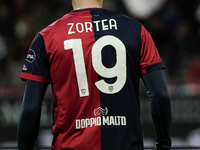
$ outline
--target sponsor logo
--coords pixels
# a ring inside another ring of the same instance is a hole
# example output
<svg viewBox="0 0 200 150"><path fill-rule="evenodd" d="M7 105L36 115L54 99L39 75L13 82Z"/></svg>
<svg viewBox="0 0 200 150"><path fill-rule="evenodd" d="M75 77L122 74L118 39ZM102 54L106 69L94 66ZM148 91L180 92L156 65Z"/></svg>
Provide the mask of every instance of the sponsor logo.
<svg viewBox="0 0 200 150"><path fill-rule="evenodd" d="M27 71L27 68L25 64L24 64L22 69L23 71Z"/></svg>
<svg viewBox="0 0 200 150"><path fill-rule="evenodd" d="M106 106L105 109L104 109L100 107L98 107L98 108L94 110L94 114L95 116L106 115L108 114L108 110Z"/></svg>
<svg viewBox="0 0 200 150"><path fill-rule="evenodd" d="M126 126L126 117L124 116L107 116L108 112L108 108L107 107L103 108L99 107L96 109L94 109L94 115L97 116L93 118L77 119L75 123L76 129L80 129L97 126Z"/></svg>
<svg viewBox="0 0 200 150"><path fill-rule="evenodd" d="M33 51L35 50L30 49L27 55L26 60L27 61L31 63L35 60L36 56L35 52Z"/></svg>

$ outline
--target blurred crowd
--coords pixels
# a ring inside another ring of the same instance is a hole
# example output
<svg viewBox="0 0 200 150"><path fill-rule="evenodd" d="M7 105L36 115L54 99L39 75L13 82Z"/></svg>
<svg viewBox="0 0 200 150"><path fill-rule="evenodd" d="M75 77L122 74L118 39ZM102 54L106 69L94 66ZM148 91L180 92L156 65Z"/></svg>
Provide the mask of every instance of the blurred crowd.
<svg viewBox="0 0 200 150"><path fill-rule="evenodd" d="M122 13L135 19L142 23L151 34L166 67L165 72L165 76L168 83L200 83L200 0L150 0L105 0L105 7L114 11ZM65 14L71 11L72 7L71 4L71 0L1 0L0 3L0 86L13 85L18 85L22 84L19 78L20 72L28 50L31 43L36 34L45 27Z"/></svg>
<svg viewBox="0 0 200 150"><path fill-rule="evenodd" d="M200 95L200 0L104 0L104 7L111 10L127 15L141 22L151 34L157 47L166 68L164 72L165 77L168 84L170 95L180 95L184 97ZM17 87L25 84L19 79L19 77L21 70L31 43L37 33L48 25L72 10L71 0L0 0L0 98L9 98L14 99L23 93L24 85L22 89ZM172 108L175 112L173 117L180 122L180 118L188 118L187 114L192 114L192 120L196 119L194 114L199 114L196 108L199 104L193 99L189 99L175 99L172 103ZM197 129L189 134L185 140L173 137L173 143L179 145L183 144L192 145L199 145L200 133L200 129ZM8 114L13 113L17 114L14 110L18 110L20 103L16 100L16 108L13 107L6 100L1 103L2 108L4 108L6 117L11 118L11 124L14 119ZM144 139L145 145L151 147L154 140ZM44 138L45 133L41 133L40 137ZM200 123L195 120L191 123L196 124ZM7 134L8 135L15 137L13 133ZM189 107L191 111L184 111ZM52 138L50 138L47 144L49 144ZM14 145L16 145L16 141L14 141ZM50 145L42 145L46 147ZM180 131L179 129L175 134ZM1 138L5 141L4 137ZM13 89L9 87L15 87Z"/></svg>

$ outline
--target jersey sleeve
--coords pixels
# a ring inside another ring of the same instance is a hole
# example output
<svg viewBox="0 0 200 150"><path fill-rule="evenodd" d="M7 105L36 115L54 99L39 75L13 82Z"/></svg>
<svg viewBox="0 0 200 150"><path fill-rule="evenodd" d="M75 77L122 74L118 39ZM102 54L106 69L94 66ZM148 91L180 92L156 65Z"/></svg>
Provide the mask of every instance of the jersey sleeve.
<svg viewBox="0 0 200 150"><path fill-rule="evenodd" d="M142 43L140 56L141 58L140 62L140 66L142 71L142 74L144 74L151 71L159 69L164 69L164 66L160 57L157 49L150 34L149 33L144 27L142 24L141 33L141 41Z"/></svg>
<svg viewBox="0 0 200 150"><path fill-rule="evenodd" d="M25 81L27 80L31 80L44 83L50 83L50 77L49 68L48 57L46 51L44 40L41 34L39 32L35 38L32 43L28 52L25 62L23 66L22 71L20 75L20 78Z"/></svg>

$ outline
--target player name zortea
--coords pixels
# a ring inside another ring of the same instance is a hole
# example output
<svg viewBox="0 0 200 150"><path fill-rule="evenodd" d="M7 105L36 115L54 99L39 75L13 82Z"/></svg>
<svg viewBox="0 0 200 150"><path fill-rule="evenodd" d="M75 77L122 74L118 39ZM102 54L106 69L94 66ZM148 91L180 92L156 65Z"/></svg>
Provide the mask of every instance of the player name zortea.
<svg viewBox="0 0 200 150"><path fill-rule="evenodd" d="M103 31L112 30L112 29L116 30L118 29L117 26L117 21L114 19L105 19L101 20L97 20L92 22L86 22L70 23L66 24L69 26L68 32L69 36L71 34L80 33L87 32L85 33L92 32L94 31L92 30L96 30L96 32Z"/></svg>

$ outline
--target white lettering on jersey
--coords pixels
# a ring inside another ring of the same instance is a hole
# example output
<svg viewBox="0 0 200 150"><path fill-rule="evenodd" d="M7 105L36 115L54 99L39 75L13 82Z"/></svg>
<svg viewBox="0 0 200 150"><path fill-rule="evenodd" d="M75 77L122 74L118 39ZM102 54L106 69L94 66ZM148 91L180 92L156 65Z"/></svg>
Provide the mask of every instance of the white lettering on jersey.
<svg viewBox="0 0 200 150"><path fill-rule="evenodd" d="M71 26L70 27L68 33L69 34L74 34L75 32L76 31L72 31L73 26L74 28L74 23L68 23L67 25Z"/></svg>
<svg viewBox="0 0 200 150"><path fill-rule="evenodd" d="M87 32L91 31L90 32L94 31L92 29L92 23L90 22L85 22L85 31Z"/></svg>
<svg viewBox="0 0 200 150"><path fill-rule="evenodd" d="M110 19L109 21L110 29L114 29L113 28L116 30L119 29L117 27L117 23L115 19Z"/></svg>
<svg viewBox="0 0 200 150"><path fill-rule="evenodd" d="M81 119L77 119L75 123L75 128L78 129L99 126L126 126L126 117L124 116L104 116L107 115L108 111L107 107L105 107L105 109L104 109L100 107L98 107L98 108L94 110L94 115L96 116L97 114L102 116L91 118ZM106 113L105 112L106 109Z"/></svg>
<svg viewBox="0 0 200 150"><path fill-rule="evenodd" d="M73 23L69 23L66 25L70 26L69 30L68 31L69 36L71 34L75 34L76 32L81 33L83 33L85 31L86 32L90 32L88 31L92 32L93 31L92 28L92 23L90 22L85 22L84 24L82 23L76 23L78 24Z"/></svg>
<svg viewBox="0 0 200 150"><path fill-rule="evenodd" d="M23 69L21 70L26 71L27 71L27 68L25 64L23 65Z"/></svg>
<svg viewBox="0 0 200 150"><path fill-rule="evenodd" d="M96 27L96 31L99 32L100 30L100 22L102 26L101 30L103 31L115 29L115 30L119 29L117 27L117 21L114 19L110 19L109 21L106 19L102 20L98 20L93 22L94 23Z"/></svg>
<svg viewBox="0 0 200 150"><path fill-rule="evenodd" d="M85 33L92 32L93 32L93 26L91 22L80 23L80 22L78 23L69 23L66 25L70 26L68 32L69 36L71 34L80 33L87 32ZM105 31L115 29L115 30L119 29L117 27L117 21L114 19L109 19L111 20L105 19L101 20L98 20L93 22L96 28L97 33L98 32L101 31Z"/></svg>
<svg viewBox="0 0 200 150"><path fill-rule="evenodd" d="M101 21L102 25L102 29L103 31L108 30L109 30L109 27L107 23L108 23L107 19L105 19Z"/></svg>
<svg viewBox="0 0 200 150"><path fill-rule="evenodd" d="M76 25L76 29L78 33L83 33L84 31L84 27L82 23L77 23Z"/></svg>
<svg viewBox="0 0 200 150"><path fill-rule="evenodd" d="M126 117L124 116L104 116L100 117L89 118L83 119L77 119L76 122L76 129L80 129L97 126L103 126L101 125L106 126L126 126Z"/></svg>
<svg viewBox="0 0 200 150"><path fill-rule="evenodd" d="M100 31L99 26L100 21L99 20L97 21L92 22L96 25L96 31Z"/></svg>

